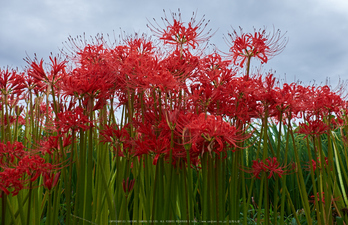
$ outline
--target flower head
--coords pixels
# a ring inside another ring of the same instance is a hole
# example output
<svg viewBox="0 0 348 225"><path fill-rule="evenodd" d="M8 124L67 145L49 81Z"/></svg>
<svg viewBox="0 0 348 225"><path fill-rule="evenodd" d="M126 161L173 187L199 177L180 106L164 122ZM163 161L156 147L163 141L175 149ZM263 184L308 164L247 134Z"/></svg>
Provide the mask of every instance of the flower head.
<svg viewBox="0 0 348 225"><path fill-rule="evenodd" d="M24 80L23 77L23 73L19 73L17 70L6 68L8 69L1 69L0 67L0 94L5 95L15 94L19 95L23 92L25 87L23 84Z"/></svg>
<svg viewBox="0 0 348 225"><path fill-rule="evenodd" d="M187 132L182 135L188 135L189 139L188 142L192 144L192 148L194 152L204 153L206 148L211 155L212 150L217 153L221 152L227 147L233 147L235 151L237 147L237 143L243 140L243 137L239 133L236 127L232 126L227 122L225 122L221 116L206 115L202 112L199 116L186 126Z"/></svg>
<svg viewBox="0 0 348 225"><path fill-rule="evenodd" d="M330 128L327 124L320 120L308 120L307 123L300 123L299 126L297 133L304 134L305 134L305 137L303 138L307 138L309 135L318 136L319 136L328 132Z"/></svg>
<svg viewBox="0 0 348 225"><path fill-rule="evenodd" d="M67 75L66 70L65 71L67 61L65 60L61 60L60 56L56 57L51 57L50 55L49 60L50 58L50 63L49 65L50 67L48 71L45 71L43 64L43 59L41 59L39 63L36 57L33 60L29 58L24 59L26 60L26 61L30 66L27 72L29 76L34 78L34 82L38 83L43 82L50 85L51 89L55 87L56 82Z"/></svg>
<svg viewBox="0 0 348 225"><path fill-rule="evenodd" d="M269 33L267 34L265 29L257 31L255 29L253 33L244 33L241 27L239 35L235 29L233 32L228 34L230 40L225 39L230 48L229 50L234 64L242 67L248 58L255 57L259 59L263 63L267 63L269 59L281 53L284 49L289 39L284 38L284 33L282 36L280 30L274 31L273 29L273 33Z"/></svg>
<svg viewBox="0 0 348 225"><path fill-rule="evenodd" d="M324 205L325 203L325 201L324 192L321 193L321 195L318 191L317 194L317 201L320 202L321 201ZM314 203L315 203L315 195L311 195L310 198L313 200L309 200Z"/></svg>
<svg viewBox="0 0 348 225"><path fill-rule="evenodd" d="M92 125L92 122L88 120L88 117L83 114L83 109L79 107L76 108L76 109L69 111L58 113L58 119L56 123L56 125L61 132L66 133L70 130L68 129L75 130L80 129L85 130L89 129Z"/></svg>
<svg viewBox="0 0 348 225"><path fill-rule="evenodd" d="M128 176L127 180L123 179L122 184L123 189L125 193L129 193L133 188L134 187L135 179L131 179L131 181Z"/></svg>
<svg viewBox="0 0 348 225"><path fill-rule="evenodd" d="M163 28L157 23L155 19L154 20L157 26L157 27L150 23L147 25L152 32L162 40L163 40L165 44L172 44L177 46L175 47L191 46L194 50L199 44L199 43L207 41L212 35L210 30L206 33L203 32L210 21L205 22L204 16L196 23L196 16L194 12L192 17L190 21L186 26L182 19L181 14L180 9L178 13L171 13L173 22L170 22L166 15L162 20L166 28Z"/></svg>
<svg viewBox="0 0 348 225"><path fill-rule="evenodd" d="M262 172L269 173L268 175L268 179L269 179L276 174L281 178L285 171L284 170L285 167L280 166L280 165L276 157L272 157L274 158L268 158L263 162L259 160L253 160L253 164L252 166L251 173L253 173L254 177L258 179L262 179L260 177L260 173Z"/></svg>
<svg viewBox="0 0 348 225"><path fill-rule="evenodd" d="M61 172L56 173L48 172L43 172L43 181L44 187L48 189L49 190L51 190L58 182L60 175Z"/></svg>
<svg viewBox="0 0 348 225"><path fill-rule="evenodd" d="M274 158L269 158L265 160L267 162L264 165L264 167L268 170L269 174L268 179L269 179L276 174L277 174L280 179L284 172L284 167L281 167L276 157L272 157Z"/></svg>
<svg viewBox="0 0 348 225"><path fill-rule="evenodd" d="M10 192L14 196L18 194L18 192L24 188L24 183L23 178L22 180L23 175L22 171L16 168L5 168L4 171L0 172L0 186L1 194L2 194L2 192L9 196ZM0 195L1 198L2 196L2 195Z"/></svg>
<svg viewBox="0 0 348 225"><path fill-rule="evenodd" d="M256 177L258 179L260 179L260 173L264 171L265 171L265 167L263 162L258 160L253 160L252 163L253 161L252 168L252 172L255 178Z"/></svg>

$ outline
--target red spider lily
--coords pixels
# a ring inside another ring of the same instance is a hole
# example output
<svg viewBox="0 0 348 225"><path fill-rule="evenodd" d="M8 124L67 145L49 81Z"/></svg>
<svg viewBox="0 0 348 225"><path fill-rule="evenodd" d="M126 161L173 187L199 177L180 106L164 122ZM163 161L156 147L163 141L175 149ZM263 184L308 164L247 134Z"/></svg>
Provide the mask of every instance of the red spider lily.
<svg viewBox="0 0 348 225"><path fill-rule="evenodd" d="M37 150L43 154L49 153L47 154L51 155L53 154L53 151L57 151L60 149L59 140L61 137L63 142L63 143L62 147L64 148L68 146L72 143L72 136L71 134L67 136L64 135L50 136L45 140L40 141L40 142L38 145L38 146Z"/></svg>
<svg viewBox="0 0 348 225"><path fill-rule="evenodd" d="M320 202L320 201L325 204L324 192L321 193L321 197L322 196L321 198L318 191L317 194L317 201ZM312 199L311 202L315 203L315 197L316 196L312 195L309 197Z"/></svg>
<svg viewBox="0 0 348 225"><path fill-rule="evenodd" d="M20 190L22 190L24 188L24 184L25 182L22 177L23 177L23 173L22 171L17 169L18 168L5 168L4 171L0 172L0 190L1 190L7 195L9 195L11 192L13 196L14 196L18 194Z"/></svg>
<svg viewBox="0 0 348 225"><path fill-rule="evenodd" d="M325 86L313 87L315 86L309 87L305 90L308 92L304 94L306 94L306 98L304 100L304 104L306 105L305 112L308 112L309 116L316 116L321 118L325 116L329 115L332 113L336 113L336 114L340 113L343 108L344 110L345 102L341 97L340 95L332 91L331 90L326 84Z"/></svg>
<svg viewBox="0 0 348 225"><path fill-rule="evenodd" d="M29 72L30 68L27 68L25 73L23 76L23 84L25 87L27 91L26 93L25 91L25 97L29 99L30 93L34 93L37 97L38 96L40 92L45 91L44 88L45 87L46 87L44 82L42 81L40 81L31 76L28 75L28 70Z"/></svg>
<svg viewBox="0 0 348 225"><path fill-rule="evenodd" d="M44 187L48 189L49 190L51 190L58 182L61 172L56 173L50 172L43 172L43 183Z"/></svg>
<svg viewBox="0 0 348 225"><path fill-rule="evenodd" d="M15 108L15 112L17 116L18 118L24 109L24 106L22 105L23 106L16 105Z"/></svg>
<svg viewBox="0 0 348 225"><path fill-rule="evenodd" d="M27 124L26 123L26 120L21 116L18 116L18 124L23 125Z"/></svg>
<svg viewBox="0 0 348 225"><path fill-rule="evenodd" d="M137 137L134 141L134 156L139 156L146 154L154 155L153 164L156 165L159 158L162 157L169 162L171 159L172 165L176 165L177 160L182 158L186 159L186 152L181 143L182 137L183 125L182 121L183 113L178 110L174 110L174 111L162 109L160 113L161 113L161 121L158 115L149 112L144 115L144 122L136 121L134 124L136 128ZM170 160L170 152L172 157Z"/></svg>
<svg viewBox="0 0 348 225"><path fill-rule="evenodd" d="M267 34L265 28L264 30L254 31L254 33L243 33L242 27L240 29L240 36L235 29L232 33L228 33L230 40L226 40L230 48L231 56L234 64L243 67L245 61L252 57L256 57L263 63L267 63L269 59L276 55L280 54L284 49L287 43L287 39L281 34L279 30L275 32Z"/></svg>
<svg viewBox="0 0 348 225"><path fill-rule="evenodd" d="M197 76L196 71L199 66L200 61L199 57L195 56L189 51L185 49L181 51L180 50L176 50L170 53L166 58L161 61L161 65L172 74L177 81L180 87L181 87L185 89L186 87L186 81L190 79L191 80L192 80Z"/></svg>
<svg viewBox="0 0 348 225"><path fill-rule="evenodd" d="M123 157L125 156L124 152L132 146L131 137L130 137L128 129L129 129L128 125L124 126L123 128L119 128L117 124L113 124L109 126L105 124L103 128L100 132L101 137L100 142L105 143L111 143L113 148L116 153L116 155Z"/></svg>
<svg viewBox="0 0 348 225"><path fill-rule="evenodd" d="M19 95L24 91L25 85L23 84L24 80L23 78L24 74L12 69L12 70L8 68L5 70L0 68L0 92L3 96L7 96L11 94Z"/></svg>
<svg viewBox="0 0 348 225"><path fill-rule="evenodd" d="M316 195L311 195L310 198L311 198L310 202L313 202L315 205L315 197L320 204L320 202L324 204L325 204L325 192L322 192L321 195L318 191L316 197L314 196ZM334 198L333 195L330 202L330 204L334 203L334 201L337 201L341 198L339 197Z"/></svg>
<svg viewBox="0 0 348 225"><path fill-rule="evenodd" d="M124 51L126 49L127 54L131 54L144 55L154 56L156 49L151 38L148 38L146 34L138 35L140 34L136 33L133 35L129 35L124 38L123 39L125 45L122 47L126 47L122 50ZM118 47L116 48L120 47L122 46L116 46Z"/></svg>
<svg viewBox="0 0 348 225"><path fill-rule="evenodd" d="M237 72L237 71L233 70L228 67L230 62L231 61L225 60L223 60L221 56L216 52L213 53L208 55L201 59L200 62L198 72L197 80L203 82L208 82L215 86L213 87L218 87L225 84L231 80L232 78L236 76Z"/></svg>
<svg viewBox="0 0 348 225"><path fill-rule="evenodd" d="M72 96L82 99L85 98L87 102L90 97L96 98L109 98L111 93L111 89L114 85L111 78L106 75L95 75L101 72L97 68L93 69L85 69L79 67L72 71L63 81L62 86L63 95Z"/></svg>
<svg viewBox="0 0 348 225"><path fill-rule="evenodd" d="M14 143L8 142L6 144L4 143L0 143L0 161L1 165L0 166L3 166L4 164L8 166L9 163L12 163L11 164L15 162L15 158L19 160L24 157L27 153L24 149L23 143L15 141Z"/></svg>
<svg viewBox="0 0 348 225"><path fill-rule="evenodd" d="M319 157L318 157L316 162L313 158L312 161L313 172L314 171L318 168L320 169L321 165ZM328 157L323 158L325 159L325 163L324 166L325 164L328 165Z"/></svg>
<svg viewBox="0 0 348 225"><path fill-rule="evenodd" d="M46 163L44 159L37 155L30 156L26 155L19 159L17 164L2 166L4 170L0 174L0 188L4 193L8 195L12 192L12 195L17 195L19 191L23 189L28 182L33 182L41 175L46 174L50 174L52 170L58 167L49 163ZM47 177L44 177L44 185L48 184Z"/></svg>
<svg viewBox="0 0 348 225"><path fill-rule="evenodd" d="M253 161L252 168L252 172L255 178L256 177L257 179L261 179L260 177L260 173L264 171L265 173L266 171L266 169L263 162L258 160L253 160L252 163Z"/></svg>
<svg viewBox="0 0 348 225"><path fill-rule="evenodd" d="M343 127L347 125L347 122L342 114L343 113L339 113L337 114L335 115L337 116L331 116L330 120L329 118L329 123L330 127L332 130L336 130ZM342 137L343 138L345 138L343 134Z"/></svg>
<svg viewBox="0 0 348 225"><path fill-rule="evenodd" d="M83 114L83 109L79 107L77 107L77 108L71 111L67 111L60 113L57 114L58 120L55 122L58 130L59 130L63 133L67 133L70 129L74 131L78 129L86 130L93 126L92 122L88 119L88 117Z"/></svg>
<svg viewBox="0 0 348 225"><path fill-rule="evenodd" d="M278 93L277 89L275 87L276 83L275 85L276 80L273 75L274 74L268 73L263 79L261 75L254 76L252 79L255 86L252 90L251 88L252 93L250 93L253 97L254 100L256 104L255 110L258 115L259 118L263 118L266 111L268 112L269 116L272 116L278 112L275 112L276 100Z"/></svg>
<svg viewBox="0 0 348 225"><path fill-rule="evenodd" d="M151 154L155 156L153 162L154 165L156 165L158 160L161 155L169 156L170 146L170 129L166 130L157 128L148 121L146 121L143 123L138 122L136 123L138 138L135 142L135 151L134 156L140 156L144 154Z"/></svg>
<svg viewBox="0 0 348 225"><path fill-rule="evenodd" d="M4 118L4 122L0 121L0 125L6 127L10 125L11 126L16 121L16 117L14 116L9 116L5 115Z"/></svg>
<svg viewBox="0 0 348 225"><path fill-rule="evenodd" d="M268 73L263 79L261 75L251 78L256 89L251 89L252 93L248 94L252 96L257 103L259 102L262 104L256 104L255 108L259 115L259 117L262 117L267 109L268 116L279 120L281 113L283 119L291 117L291 118L298 117L302 109L303 111L305 106L303 103L303 94L304 89L299 85L293 83L289 85L285 83L282 88L278 87L277 86L276 80L272 73Z"/></svg>
<svg viewBox="0 0 348 225"><path fill-rule="evenodd" d="M35 83L44 82L52 88L54 88L59 80L66 76L67 74L65 70L66 65L67 61L63 60L59 62L57 58L57 57L52 58L51 56L49 57L50 61L50 71L46 71L43 67L43 59L41 59L39 63L36 58L33 60L29 58L26 58L26 62L30 65L30 67L27 72L29 76L33 77L35 81L34 80Z"/></svg>
<svg viewBox="0 0 348 225"><path fill-rule="evenodd" d="M215 88L209 83L202 83L200 84L191 85L191 90L192 94L190 97L193 101L194 105L198 108L198 106L202 106L199 112L205 112L207 111L211 113L216 111L214 109L210 110L207 108L211 109L213 104L217 102L216 101L221 95L221 93L219 89Z"/></svg>
<svg viewBox="0 0 348 225"><path fill-rule="evenodd" d="M275 88L277 96L274 98L275 102L275 108L278 113L275 113L278 120L281 114L285 115L286 117L290 116L293 118L299 115L299 114L303 109L304 105L302 100L303 98L303 92L304 88L300 85L293 83L289 84L285 83L282 88Z"/></svg>
<svg viewBox="0 0 348 225"><path fill-rule="evenodd" d="M129 180L129 176L127 179L128 180L123 179L122 184L123 189L125 193L129 193L133 188L135 183L135 179Z"/></svg>
<svg viewBox="0 0 348 225"><path fill-rule="evenodd" d="M223 93L225 96L224 101L225 101L221 108L222 113L232 118L236 118L243 122L249 122L253 118L259 118L260 113L258 113L260 106L260 102L256 101L259 99L256 93L258 88L257 81L253 78L248 78L245 76L241 77L234 77L226 86L223 91Z"/></svg>
<svg viewBox="0 0 348 225"><path fill-rule="evenodd" d="M218 154L222 151L228 147L234 147L233 151L235 151L237 147L237 143L243 140L243 136L239 135L236 128L223 120L224 119L220 116L207 115L202 112L197 118L191 121L186 127L187 131L183 135L189 139L189 143L192 144L192 149L194 152L198 152L202 154L206 151L205 147L208 151L210 155L213 151Z"/></svg>
<svg viewBox="0 0 348 225"><path fill-rule="evenodd" d="M68 74L62 81L62 91L64 95L73 96L84 100L85 106L90 99L108 99L113 92L115 84L114 85L115 78L107 59L109 51L102 44L98 45L85 44L87 45L82 49L78 49L76 53L77 55L77 59L76 63L77 67ZM105 103L107 101L101 101ZM89 110L93 110L90 107Z"/></svg>
<svg viewBox="0 0 348 225"><path fill-rule="evenodd" d="M309 135L318 136L327 133L328 130L330 130L330 128L327 124L320 120L308 120L307 123L299 123L299 127L297 132L295 133L304 134L306 139Z"/></svg>
<svg viewBox="0 0 348 225"><path fill-rule="evenodd" d="M37 155L33 155L35 156L24 156L18 163L18 164L17 168L24 172L30 177L30 181L35 181L39 176L45 172L46 172L50 171L54 169L54 166L52 164L48 163L46 163L44 159Z"/></svg>
<svg viewBox="0 0 348 225"><path fill-rule="evenodd" d="M280 167L280 166L279 162L278 162L276 157L272 157L274 158L270 158L266 159L266 164L265 162L264 167L268 170L269 174L268 179L269 179L276 174L277 174L280 179L284 172L284 167Z"/></svg>
<svg viewBox="0 0 348 225"><path fill-rule="evenodd" d="M172 73L166 68L166 64L159 60L151 54L142 54L136 51L137 52L130 51L130 52L127 58L123 60L120 70L121 75L118 79L126 86L120 89L128 88L132 91L136 92L142 92L148 89L152 90L157 89L161 90L162 92L167 91L176 91L178 88L178 83ZM129 90L124 90L125 93ZM130 45L129 48L133 48Z"/></svg>
<svg viewBox="0 0 348 225"><path fill-rule="evenodd" d="M136 147L134 156L139 156L143 154L147 154L151 153L155 156L153 161L153 165L156 165L158 160L161 155L169 156L170 144L170 140L168 136L162 136L162 135L158 137L154 136L150 139L150 137L142 137L143 141L136 141Z"/></svg>
<svg viewBox="0 0 348 225"><path fill-rule="evenodd" d="M130 137L127 129L129 128L128 124L121 128L119 128L119 126L115 124L111 124L110 126L108 125L104 125L103 129L100 132L101 138L102 136L101 142L105 143L109 142L110 143L118 142L122 143L125 142L130 139Z"/></svg>
<svg viewBox="0 0 348 225"><path fill-rule="evenodd" d="M259 160L253 160L253 164L252 166L251 173L253 173L254 177L258 179L262 179L260 177L260 173L262 172L269 173L268 177L267 178L269 179L276 174L281 178L285 171L284 170L285 167L280 166L280 163L278 162L276 157L272 157L274 158L268 158L263 162Z"/></svg>
<svg viewBox="0 0 348 225"><path fill-rule="evenodd" d="M147 39L145 35L139 36L137 33L133 36L127 36L124 40L125 44L117 46L113 49L109 50L106 57L111 69L116 76L114 76L115 82L115 90L120 90L120 93L124 99L130 90L136 92L141 92L145 89L150 87L150 86L152 75L157 74L158 62L154 54L155 48L151 40Z"/></svg>
<svg viewBox="0 0 348 225"><path fill-rule="evenodd" d="M217 111L221 109L227 97L224 93L228 87L226 87L236 75L236 70L229 69L228 66L229 62L222 60L221 56L215 52L205 57L201 60L199 65L195 72L196 75L191 78L194 82L190 86L190 99L192 99L195 107L200 106L203 108L198 112L208 112L215 115L221 113Z"/></svg>
<svg viewBox="0 0 348 225"><path fill-rule="evenodd" d="M156 23L157 27L150 23L147 25L152 32L162 40L164 41L164 44L173 44L178 48L182 49L184 45L190 46L194 49L201 43L207 41L212 35L210 30L204 34L204 31L207 26L209 22L205 22L204 16L196 23L196 16L194 13L186 27L183 21L182 23L181 13L179 9L178 14L174 13L171 13L173 22L170 22L165 13L165 17L162 20L166 27L162 28L154 19L155 24Z"/></svg>

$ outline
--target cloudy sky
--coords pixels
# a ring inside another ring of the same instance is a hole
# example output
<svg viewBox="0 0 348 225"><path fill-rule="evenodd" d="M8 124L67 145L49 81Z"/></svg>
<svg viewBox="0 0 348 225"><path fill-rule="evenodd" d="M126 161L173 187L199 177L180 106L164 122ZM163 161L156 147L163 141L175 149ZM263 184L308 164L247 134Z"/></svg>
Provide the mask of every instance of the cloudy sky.
<svg viewBox="0 0 348 225"><path fill-rule="evenodd" d="M245 32L252 32L254 28L280 29L289 39L287 46L281 54L270 60L268 64L263 67L263 71L275 71L276 76L289 82L299 80L306 84L313 83L314 79L316 84L324 83L328 77L332 86L336 86L339 79L348 81L348 1L343 0L212 0L97 0L13 0L9 1L2 1L0 9L0 68L8 66L21 69L27 65L23 60L27 55L31 57L36 53L39 58L47 59L51 52L56 55L70 36L75 37L84 33L88 36L94 36L99 33L119 36L120 28L128 34L133 34L134 32L152 34L145 25L153 18L159 20L164 15L162 10L176 12L179 7L184 21L188 21L194 11L198 12L197 18L200 19L204 14L206 19L210 20L208 27L217 31L210 41L223 51L229 51L222 37L235 28L242 27Z"/></svg>

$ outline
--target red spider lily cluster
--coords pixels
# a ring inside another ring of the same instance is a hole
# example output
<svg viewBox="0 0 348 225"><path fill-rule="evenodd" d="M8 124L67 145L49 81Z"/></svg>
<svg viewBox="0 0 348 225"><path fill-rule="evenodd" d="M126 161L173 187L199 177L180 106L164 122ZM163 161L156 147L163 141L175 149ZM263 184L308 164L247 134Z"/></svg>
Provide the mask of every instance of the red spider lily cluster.
<svg viewBox="0 0 348 225"><path fill-rule="evenodd" d="M320 202L320 201L325 204L324 192L321 193L321 195L321 197L319 192L318 191L317 194L317 201ZM311 195L310 198L313 200L311 200L314 204L315 202L315 195Z"/></svg>
<svg viewBox="0 0 348 225"><path fill-rule="evenodd" d="M252 168L250 172L253 173L254 177L258 179L261 179L260 175L263 171L264 172L269 175L266 177L269 179L276 174L277 174L280 179L283 174L287 171L284 171L285 167L281 166L276 157L272 157L274 158L269 158L265 159L265 162L258 160L253 160L253 163Z"/></svg>
<svg viewBox="0 0 348 225"><path fill-rule="evenodd" d="M305 86L295 83L279 85L272 73L251 75L242 68L255 58L266 64L269 59L283 51L287 41L279 31L268 34L263 30L247 33L234 31L229 34L230 54L225 58L216 51L208 55L198 47L207 42L211 35L210 31L203 33L207 25L204 19L196 22L195 15L188 24L183 22L180 15L173 14L171 22L166 16L164 20L166 27L162 28L151 24L150 28L159 39L158 44L145 35L134 35L123 38L120 43L112 46L103 38L98 36L93 43L71 39L68 45L70 53L66 53L67 58L51 57L47 65L41 60L27 58L28 68L23 72L7 69L0 69L1 137L3 141L0 145L0 187L3 192L17 194L29 181L33 182L42 174L44 184L49 190L57 184L60 174L54 171L56 167L65 161L76 133L82 133L89 129L94 129L95 134L100 136L99 142L109 143L118 157L140 157L150 155L155 165L161 157L176 166L180 162L187 162L187 151L191 164L198 166L202 155L208 153L210 157L224 155L228 151L236 152L244 149L243 142L251 135L248 126L253 120L268 118L287 123L294 118L305 118L305 122L300 124L299 133L310 135L320 135L331 129L330 124L323 120L329 116L339 116L346 107L345 102L339 94L334 92L327 86L319 87ZM40 127L40 135L33 138L30 149L7 137L10 126L17 128L21 124ZM285 170L275 157L262 161L253 160L252 172L257 179L262 171L268 173L268 178L277 175L281 177ZM134 181L123 182L124 191L129 192L133 187ZM119 123L115 116L117 109L123 109L123 120ZM47 162L44 158L47 152L57 164ZM20 102L26 102L25 106L20 106Z"/></svg>
<svg viewBox="0 0 348 225"><path fill-rule="evenodd" d="M316 169L321 169L321 163L319 157L318 158L316 162L313 158L311 162L313 169L314 172ZM328 158L326 157L324 158L325 162L324 167L327 166L328 166L329 162L328 164ZM310 165L309 168L310 170Z"/></svg>
<svg viewBox="0 0 348 225"><path fill-rule="evenodd" d="M51 173L58 168L50 163L46 163L44 158L38 155L30 155L30 153L24 149L23 143L17 142L12 143L8 142L6 143L0 143L0 158L1 164L0 181L0 190L8 196L11 192L13 196L17 195L19 191L26 187L29 182L34 182L43 174L45 178L49 173ZM58 180L53 183L45 181L44 186L50 189L56 184Z"/></svg>

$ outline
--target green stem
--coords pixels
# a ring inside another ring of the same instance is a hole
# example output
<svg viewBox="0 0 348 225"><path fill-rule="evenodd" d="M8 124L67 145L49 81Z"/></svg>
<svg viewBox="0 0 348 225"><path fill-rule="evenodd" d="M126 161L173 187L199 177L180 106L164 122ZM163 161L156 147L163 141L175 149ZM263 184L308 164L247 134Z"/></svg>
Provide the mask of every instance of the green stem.
<svg viewBox="0 0 348 225"><path fill-rule="evenodd" d="M1 213L2 217L2 223L0 224L5 224L6 218L6 202L7 196L4 191L1 191L2 197L2 215Z"/></svg>
<svg viewBox="0 0 348 225"><path fill-rule="evenodd" d="M285 208L285 198L286 194L285 190L286 186L286 175L283 175L281 179L282 194L281 199L281 204L280 221L280 225L282 225L284 224L284 220L281 218L284 218ZM286 135L286 140L285 145L286 143L284 157L284 165L288 164L287 163L288 152L289 146L289 139L290 137L289 126L291 126L289 123ZM275 223L273 224L276 224L276 220Z"/></svg>
<svg viewBox="0 0 348 225"><path fill-rule="evenodd" d="M85 201L85 205L84 218L89 221L92 221L92 217L93 203L92 193L93 179L93 127L91 126L88 132L88 144L87 159L86 180L86 186ZM91 110L89 115L90 121L93 121L93 97L88 100L91 101L90 107L90 111Z"/></svg>
<svg viewBox="0 0 348 225"><path fill-rule="evenodd" d="M308 199L308 194L306 190L306 186L305 185L300 162L299 154L297 148L298 147L294 144L296 143L292 129L289 129L290 132L293 144L294 153L297 166L297 179L298 185L299 183L301 197L305 212L305 215L309 225L312 225L312 219L310 216L310 209Z"/></svg>
<svg viewBox="0 0 348 225"><path fill-rule="evenodd" d="M266 178L266 174L263 172L262 171L261 183L260 190L260 194L258 203L257 216L257 225L259 225L261 222L261 218L262 202L262 196L265 178ZM266 191L268 191L267 189Z"/></svg>
<svg viewBox="0 0 348 225"><path fill-rule="evenodd" d="M27 219L27 225L30 225L30 221L31 207L32 191L32 181L30 181L29 190L29 197L28 204Z"/></svg>

